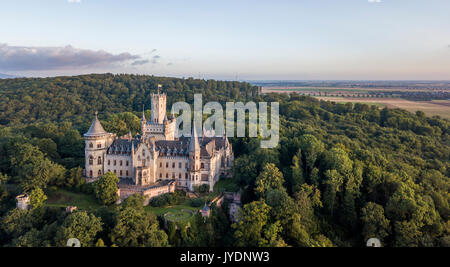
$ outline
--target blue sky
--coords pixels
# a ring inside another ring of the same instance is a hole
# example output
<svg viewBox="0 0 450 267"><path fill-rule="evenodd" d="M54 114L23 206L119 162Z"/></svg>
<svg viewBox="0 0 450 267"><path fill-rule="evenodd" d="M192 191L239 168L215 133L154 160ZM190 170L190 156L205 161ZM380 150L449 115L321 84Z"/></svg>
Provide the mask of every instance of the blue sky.
<svg viewBox="0 0 450 267"><path fill-rule="evenodd" d="M168 76L250 80L261 79L376 79L411 79L415 80L450 79L450 0L349 0L228 0L224 1L182 0L147 1L141 0L32 0L1 1L0 10L0 73L41 76L102 72L155 74Z"/></svg>

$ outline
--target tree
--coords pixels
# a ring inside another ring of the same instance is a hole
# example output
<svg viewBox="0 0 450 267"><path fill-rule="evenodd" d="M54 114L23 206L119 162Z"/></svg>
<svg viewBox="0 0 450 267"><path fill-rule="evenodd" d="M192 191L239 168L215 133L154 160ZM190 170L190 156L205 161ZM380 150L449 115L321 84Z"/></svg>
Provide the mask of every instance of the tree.
<svg viewBox="0 0 450 267"><path fill-rule="evenodd" d="M43 206L44 203L47 198L42 189L38 188L34 188L29 195L30 200L30 204L33 209L39 208L39 207Z"/></svg>
<svg viewBox="0 0 450 267"><path fill-rule="evenodd" d="M368 240L370 238L377 238L382 241L389 235L390 231L390 222L384 215L384 211L383 207L375 203L369 201L361 211L361 220L363 224L363 234L364 240Z"/></svg>
<svg viewBox="0 0 450 267"><path fill-rule="evenodd" d="M299 150L292 160L293 162L293 166L291 166L292 175L291 182L291 190L292 192L296 192L300 189L301 185L305 183L304 173L301 150Z"/></svg>
<svg viewBox="0 0 450 267"><path fill-rule="evenodd" d="M168 246L168 236L164 231L159 229L158 224L155 217L151 214L128 207L119 211L116 217L116 223L111 232L111 241L120 247L163 247Z"/></svg>
<svg viewBox="0 0 450 267"><path fill-rule="evenodd" d="M305 170L308 176L310 173L315 165L319 155L323 152L324 148L324 144L320 141L314 136L309 134L305 134L300 137L300 150L302 154L302 158L304 161Z"/></svg>
<svg viewBox="0 0 450 267"><path fill-rule="evenodd" d="M269 221L269 217L270 207L262 200L258 201L255 201L245 205L238 215L238 222L232 225L232 228L235 229L234 236L236 241L234 245L241 247L257 247L270 246L276 243L280 245L284 244L278 234L281 230L279 222L273 226Z"/></svg>
<svg viewBox="0 0 450 267"><path fill-rule="evenodd" d="M80 242L82 247L89 247L93 246L96 239L97 234L102 230L102 223L100 219L94 215L90 214L85 211L75 211L67 216L61 226L56 235L56 244L59 246L66 246L68 239L73 238L77 238Z"/></svg>
<svg viewBox="0 0 450 267"><path fill-rule="evenodd" d="M115 203L119 198L118 193L117 195L118 189L118 185L119 179L116 174L114 174L110 172L104 174L99 180L95 182L95 194L97 198L100 202L101 203L105 205L110 205Z"/></svg>
<svg viewBox="0 0 450 267"><path fill-rule="evenodd" d="M283 175L275 165L271 163L269 163L265 165L263 170L257 178L255 191L258 196L263 197L265 196L266 192L272 189L284 189L283 184L284 178L283 180Z"/></svg>

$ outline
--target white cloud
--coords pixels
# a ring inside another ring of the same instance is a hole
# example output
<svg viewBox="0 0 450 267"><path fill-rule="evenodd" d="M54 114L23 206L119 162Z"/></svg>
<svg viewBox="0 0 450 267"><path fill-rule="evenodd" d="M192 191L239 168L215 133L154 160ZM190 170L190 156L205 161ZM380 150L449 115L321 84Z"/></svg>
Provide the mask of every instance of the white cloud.
<svg viewBox="0 0 450 267"><path fill-rule="evenodd" d="M135 55L128 53L113 54L102 50L98 51L75 48L71 46L59 47L34 47L12 46L0 43L0 70L13 71L35 71L44 70L67 69L74 69L90 67L110 67L130 63L134 66L144 65L148 63L157 64L160 57L156 55L149 59L144 58L139 55Z"/></svg>
<svg viewBox="0 0 450 267"><path fill-rule="evenodd" d="M380 3L383 1L381 0L368 0L369 3Z"/></svg>
<svg viewBox="0 0 450 267"><path fill-rule="evenodd" d="M72 4L73 3L81 3L81 0L67 0L67 2Z"/></svg>

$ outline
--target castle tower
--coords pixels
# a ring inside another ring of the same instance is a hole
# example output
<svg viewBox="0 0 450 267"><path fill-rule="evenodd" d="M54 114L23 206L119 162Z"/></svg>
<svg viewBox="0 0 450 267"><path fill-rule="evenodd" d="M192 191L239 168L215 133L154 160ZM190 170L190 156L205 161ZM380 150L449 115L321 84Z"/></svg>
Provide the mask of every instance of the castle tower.
<svg viewBox="0 0 450 267"><path fill-rule="evenodd" d="M162 124L164 123L164 119L166 115L166 94L160 94L160 91L161 85L158 85L158 93L156 94L152 94L151 102L152 106L151 123L154 124Z"/></svg>
<svg viewBox="0 0 450 267"><path fill-rule="evenodd" d="M98 113L96 111L95 117L90 128L89 128L88 132L84 134L85 146L85 176L90 180L96 180L101 177L104 173L104 162L105 156L107 149L111 144L115 138L115 134L107 133L102 126L97 116Z"/></svg>
<svg viewBox="0 0 450 267"><path fill-rule="evenodd" d="M194 191L194 185L198 183L199 182L201 178L200 169L200 148L199 141L196 129L195 124L193 126L190 143L189 150L189 156L190 178L188 186L190 191Z"/></svg>

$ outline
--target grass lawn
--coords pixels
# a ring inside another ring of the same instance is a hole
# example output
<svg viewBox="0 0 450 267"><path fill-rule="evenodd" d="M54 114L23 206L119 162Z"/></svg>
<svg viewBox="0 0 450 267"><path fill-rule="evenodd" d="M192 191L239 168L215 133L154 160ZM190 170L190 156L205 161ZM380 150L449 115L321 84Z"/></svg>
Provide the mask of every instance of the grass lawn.
<svg viewBox="0 0 450 267"><path fill-rule="evenodd" d="M181 212L181 210L190 210L194 212L196 212L201 208L191 207L188 202L180 205L169 206L165 207L159 207L145 206L144 209L148 212L150 212L158 216L161 215L163 215L170 212L174 213Z"/></svg>
<svg viewBox="0 0 450 267"><path fill-rule="evenodd" d="M57 190L48 192L48 198L46 202L46 206L60 207L75 206L80 209L87 210L96 210L101 206L96 200L93 196L81 193L76 193L72 192L62 189Z"/></svg>

